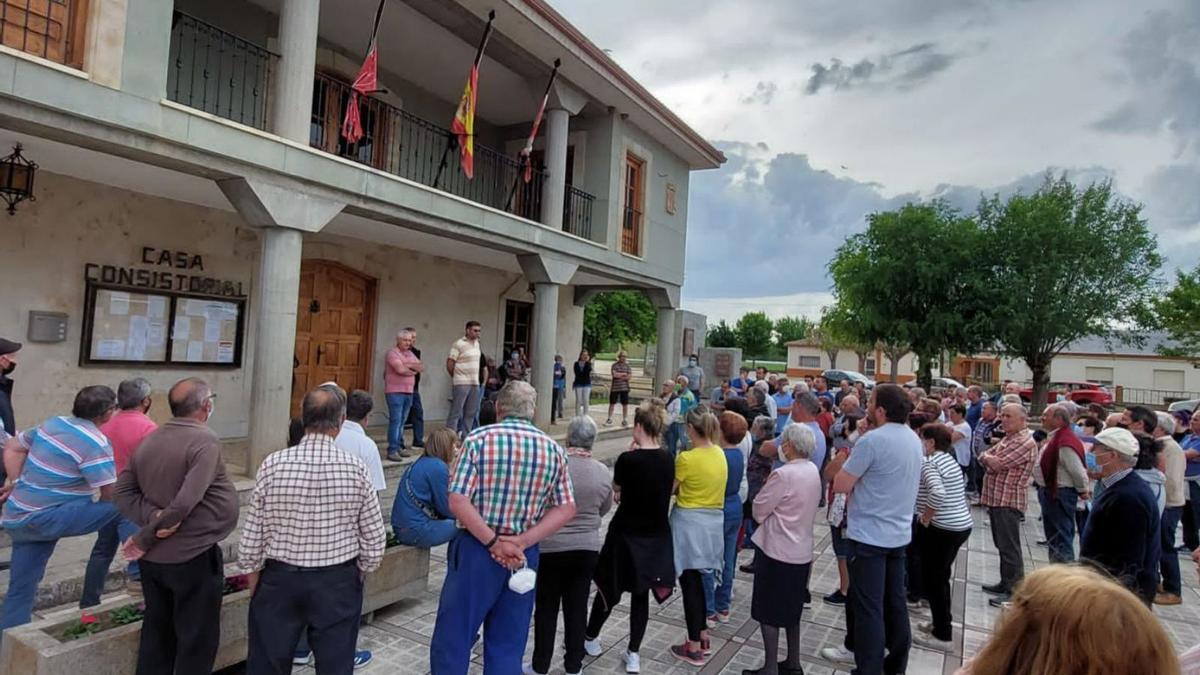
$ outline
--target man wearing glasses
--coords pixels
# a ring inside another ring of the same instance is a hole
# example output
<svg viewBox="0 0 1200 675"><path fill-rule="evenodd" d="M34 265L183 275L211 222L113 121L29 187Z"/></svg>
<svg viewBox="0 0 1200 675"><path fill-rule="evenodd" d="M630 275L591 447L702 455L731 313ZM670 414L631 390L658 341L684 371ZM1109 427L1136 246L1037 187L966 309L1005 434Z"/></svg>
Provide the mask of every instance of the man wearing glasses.
<svg viewBox="0 0 1200 675"><path fill-rule="evenodd" d="M117 477L110 443L99 429L115 413L117 400L115 392L107 386L87 386L75 396L71 415L50 418L38 426L19 433L5 443L3 453L8 480L0 491L0 499L4 500L0 521L12 540L12 561L9 586L0 615L0 630L30 622L36 593L49 559L59 539L94 533L114 522L120 516L111 501ZM100 501L93 501L93 493L98 489ZM93 589L84 588L85 597Z"/></svg>

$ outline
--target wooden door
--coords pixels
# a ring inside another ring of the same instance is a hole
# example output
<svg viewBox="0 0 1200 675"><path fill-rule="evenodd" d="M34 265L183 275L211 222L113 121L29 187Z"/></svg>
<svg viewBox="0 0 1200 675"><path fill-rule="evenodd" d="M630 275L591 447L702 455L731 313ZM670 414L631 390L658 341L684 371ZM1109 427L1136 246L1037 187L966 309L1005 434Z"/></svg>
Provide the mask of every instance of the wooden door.
<svg viewBox="0 0 1200 675"><path fill-rule="evenodd" d="M5 46L9 47L76 68L82 67L83 37L86 28L88 0L0 0L0 38Z"/></svg>
<svg viewBox="0 0 1200 675"><path fill-rule="evenodd" d="M359 389L370 390L374 314L376 302L376 280L336 263L320 260L305 260L302 264L298 305L292 396L292 416L298 416L302 399L306 392L325 382L333 381L346 390Z"/></svg>

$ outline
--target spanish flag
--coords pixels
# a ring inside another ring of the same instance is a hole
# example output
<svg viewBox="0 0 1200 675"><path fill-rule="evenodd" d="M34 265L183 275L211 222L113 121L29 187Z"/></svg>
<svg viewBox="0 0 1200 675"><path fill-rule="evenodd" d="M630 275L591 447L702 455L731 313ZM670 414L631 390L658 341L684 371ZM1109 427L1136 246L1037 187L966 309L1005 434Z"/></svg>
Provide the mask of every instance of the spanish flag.
<svg viewBox="0 0 1200 675"><path fill-rule="evenodd" d="M474 174L474 124L477 105L479 66L492 31L495 14L494 10L489 13L488 22L475 56L463 94L451 125L452 132L456 137L460 152L461 167L468 179L472 179Z"/></svg>
<svg viewBox="0 0 1200 675"><path fill-rule="evenodd" d="M452 131L457 137L462 168L468 179L473 179L474 129L474 123L478 86L478 61L471 68L469 77L452 124Z"/></svg>

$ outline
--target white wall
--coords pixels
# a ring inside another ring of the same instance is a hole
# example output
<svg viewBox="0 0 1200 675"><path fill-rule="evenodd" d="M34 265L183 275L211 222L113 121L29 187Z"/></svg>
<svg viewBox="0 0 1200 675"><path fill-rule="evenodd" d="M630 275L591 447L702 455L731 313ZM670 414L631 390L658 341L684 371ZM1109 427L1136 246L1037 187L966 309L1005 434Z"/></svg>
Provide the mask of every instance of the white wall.
<svg viewBox="0 0 1200 675"><path fill-rule="evenodd" d="M259 248L258 235L233 213L186 204L42 172L38 176L38 201L23 203L17 215L4 220L5 233L0 255L5 290L0 298L0 336L26 343L19 356L13 400L19 426L32 425L52 415L67 413L77 390L92 383L115 387L122 380L139 375L152 382L155 402L151 415L160 421L169 417L165 391L178 380L191 375L207 379L219 397L212 426L222 438L240 437L248 434L254 306L248 302L242 367L234 369L166 367L129 365L80 367L79 355L85 291L84 266L88 262L145 268L139 262L143 245L203 255L204 275L241 282L247 297L251 297ZM398 328L415 326L428 363L441 363L468 318L482 322L485 353L499 355L505 299L533 300L526 281L517 274L344 237L315 234L305 238L303 257L335 260L378 279L378 299L373 352L373 391L377 392L376 422L383 419L382 362ZM64 312L69 315L67 341L37 345L26 340L29 310ZM559 310L559 354L577 354L582 340L582 309L573 305L573 287L563 287ZM448 380L443 367L430 367L421 384L427 419L436 420L446 416Z"/></svg>
<svg viewBox="0 0 1200 675"><path fill-rule="evenodd" d="M1098 355L1081 355L1061 354L1052 361L1050 372L1050 381L1071 380L1099 380L1109 378L1112 384L1134 389L1159 390L1189 392L1200 392L1200 370L1184 359L1173 359L1162 357L1121 357ZM1027 383L1032 381L1032 373L1024 362L1018 359L1002 359L1001 378ZM1176 388L1182 382L1182 388Z"/></svg>

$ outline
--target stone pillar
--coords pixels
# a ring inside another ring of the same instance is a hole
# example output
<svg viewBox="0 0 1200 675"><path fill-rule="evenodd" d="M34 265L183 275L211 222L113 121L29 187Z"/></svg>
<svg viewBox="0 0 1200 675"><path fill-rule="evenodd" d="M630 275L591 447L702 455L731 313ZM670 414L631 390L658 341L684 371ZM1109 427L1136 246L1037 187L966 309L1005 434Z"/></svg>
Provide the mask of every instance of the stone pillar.
<svg viewBox="0 0 1200 675"><path fill-rule="evenodd" d="M672 379L675 374L675 356L677 352L675 335L676 311L673 307L658 307L657 312L657 341L656 348L655 395L659 393L663 383Z"/></svg>
<svg viewBox="0 0 1200 675"><path fill-rule="evenodd" d="M545 255L527 255L517 257L526 278L534 284L535 299L531 356L532 384L537 392L535 424L544 428L549 421L551 407L554 357L557 349L557 327L560 287L570 281L579 267L575 264Z"/></svg>
<svg viewBox="0 0 1200 675"><path fill-rule="evenodd" d="M309 141L312 101L315 71L320 0L282 0L278 29L280 58L273 74L271 105L271 131L279 136L307 145Z"/></svg>
<svg viewBox="0 0 1200 675"><path fill-rule="evenodd" d="M250 309L255 327L255 337L251 360L250 440L245 469L252 476L268 454L285 446L290 411L298 297L303 236L307 232L318 232L344 208L345 204L314 194L315 190L299 185L284 187L249 178L232 178L218 181L218 186L246 222L260 231L262 245Z"/></svg>
<svg viewBox="0 0 1200 675"><path fill-rule="evenodd" d="M557 347L557 328L560 285L551 283L536 283L534 287L535 302L533 315L532 356L532 383L538 393L534 423L540 427L548 426L550 419L553 379L553 365Z"/></svg>
<svg viewBox="0 0 1200 675"><path fill-rule="evenodd" d="M560 231L563 225L564 205L566 197L566 168L568 144L569 123L570 113L561 107L547 110L546 117L546 139L545 152L547 177L542 190L542 204L541 223Z"/></svg>
<svg viewBox="0 0 1200 675"><path fill-rule="evenodd" d="M286 447L286 433L291 401L293 364L302 246L302 231L283 227L268 227L261 230L262 247L253 293L253 309L256 332L252 360L250 439L247 471L254 471L269 452Z"/></svg>

